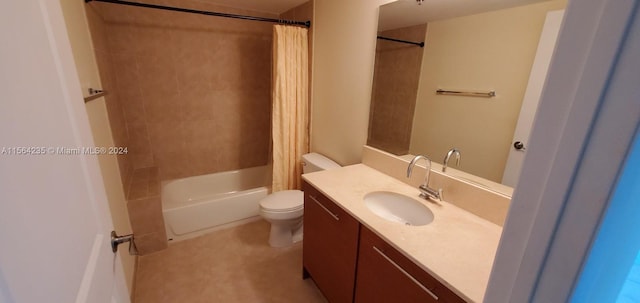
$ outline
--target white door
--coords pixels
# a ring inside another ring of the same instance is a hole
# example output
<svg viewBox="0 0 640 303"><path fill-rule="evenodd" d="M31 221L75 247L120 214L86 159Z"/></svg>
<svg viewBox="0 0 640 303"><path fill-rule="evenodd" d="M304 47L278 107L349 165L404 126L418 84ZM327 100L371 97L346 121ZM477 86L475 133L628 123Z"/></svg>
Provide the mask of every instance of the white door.
<svg viewBox="0 0 640 303"><path fill-rule="evenodd" d="M533 124L539 101L546 78L548 69L564 14L564 10L553 11L548 13L544 24L528 83L525 93L518 120L515 130L503 176L502 183L508 186L515 187L520 173L529 137ZM516 142L520 142L519 146L516 146Z"/></svg>
<svg viewBox="0 0 640 303"><path fill-rule="evenodd" d="M110 246L111 219L97 160L94 155L61 155L61 148L91 147L93 142L59 2L50 0L28 1L3 1L0 13L0 171L0 302L51 303L84 302L129 302L118 257L112 253Z"/></svg>

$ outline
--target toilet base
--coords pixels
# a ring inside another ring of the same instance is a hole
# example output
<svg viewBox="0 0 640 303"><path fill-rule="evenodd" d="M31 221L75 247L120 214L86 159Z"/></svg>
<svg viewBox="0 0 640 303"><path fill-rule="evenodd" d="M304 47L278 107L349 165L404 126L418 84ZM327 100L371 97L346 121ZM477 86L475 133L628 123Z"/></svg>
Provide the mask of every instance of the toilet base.
<svg viewBox="0 0 640 303"><path fill-rule="evenodd" d="M287 247L301 241L303 237L303 229L302 222L300 222L297 227L292 229L288 224L280 225L271 223L271 227L269 239L269 244L271 247L280 248Z"/></svg>

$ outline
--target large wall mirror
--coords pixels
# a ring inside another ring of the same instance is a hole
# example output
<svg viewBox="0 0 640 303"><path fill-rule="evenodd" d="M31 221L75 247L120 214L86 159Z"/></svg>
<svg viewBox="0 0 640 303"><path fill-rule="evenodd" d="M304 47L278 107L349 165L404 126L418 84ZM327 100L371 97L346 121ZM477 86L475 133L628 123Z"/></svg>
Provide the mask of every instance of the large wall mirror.
<svg viewBox="0 0 640 303"><path fill-rule="evenodd" d="M555 43L557 31L543 44L548 21L547 16L555 11L560 20L567 1L503 0L491 1L401 0L380 6L378 38L369 127L368 145L399 155L425 155L435 162L441 163L450 148L460 149L462 158L458 167L451 160L449 166L484 180L514 186L517 180L503 181L510 152L517 151L522 159L525 149L515 150L514 135L519 120L528 120L529 126L537 105L523 105L524 95L532 95L530 87L538 85L538 93L528 97L538 100L548 64L538 67L542 51L550 59ZM456 94L438 94L438 90L476 93L480 95ZM419 43L424 41L424 46L385 39L380 37ZM547 48L541 51L538 42Z"/></svg>

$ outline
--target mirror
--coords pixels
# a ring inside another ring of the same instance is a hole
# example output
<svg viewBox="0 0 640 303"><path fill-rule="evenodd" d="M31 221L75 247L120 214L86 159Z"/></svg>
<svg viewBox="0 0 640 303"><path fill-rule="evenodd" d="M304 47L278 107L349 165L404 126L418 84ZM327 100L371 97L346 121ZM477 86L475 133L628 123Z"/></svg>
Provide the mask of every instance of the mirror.
<svg viewBox="0 0 640 303"><path fill-rule="evenodd" d="M440 164L449 150L455 147L461 151L460 166L455 166L455 159L449 160L447 173L468 179L501 185L510 152L513 148L514 134L520 115L527 114L532 119L539 95L534 94L535 103L532 109L528 106L520 113L528 86L535 82L540 90L546 76L546 64L541 72L532 72L532 66L538 63L537 54L542 32L548 12L562 9L567 5L565 0L543 1L517 0L482 1L466 0L455 1L435 0L430 1L402 0L380 6L378 36L425 43L424 47L378 38L367 145L401 156L423 154ZM484 93L479 96L436 94L440 90ZM551 43L544 44L549 58L555 44L556 31ZM515 186L515 180L503 183ZM488 96L489 91L495 91L495 96ZM528 129L521 132L528 136Z"/></svg>

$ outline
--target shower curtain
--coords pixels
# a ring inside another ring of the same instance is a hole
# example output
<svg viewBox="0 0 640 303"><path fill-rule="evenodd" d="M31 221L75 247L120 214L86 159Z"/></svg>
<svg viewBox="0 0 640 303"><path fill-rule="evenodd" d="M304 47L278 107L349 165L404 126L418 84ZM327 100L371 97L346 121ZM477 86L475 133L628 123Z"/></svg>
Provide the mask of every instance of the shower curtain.
<svg viewBox="0 0 640 303"><path fill-rule="evenodd" d="M300 176L302 172L301 156L309 150L309 109L308 101L309 97L308 57L308 47L307 28L279 25L275 25L273 31L272 104L272 147L273 161L272 192L291 189L299 189L301 185Z"/></svg>

